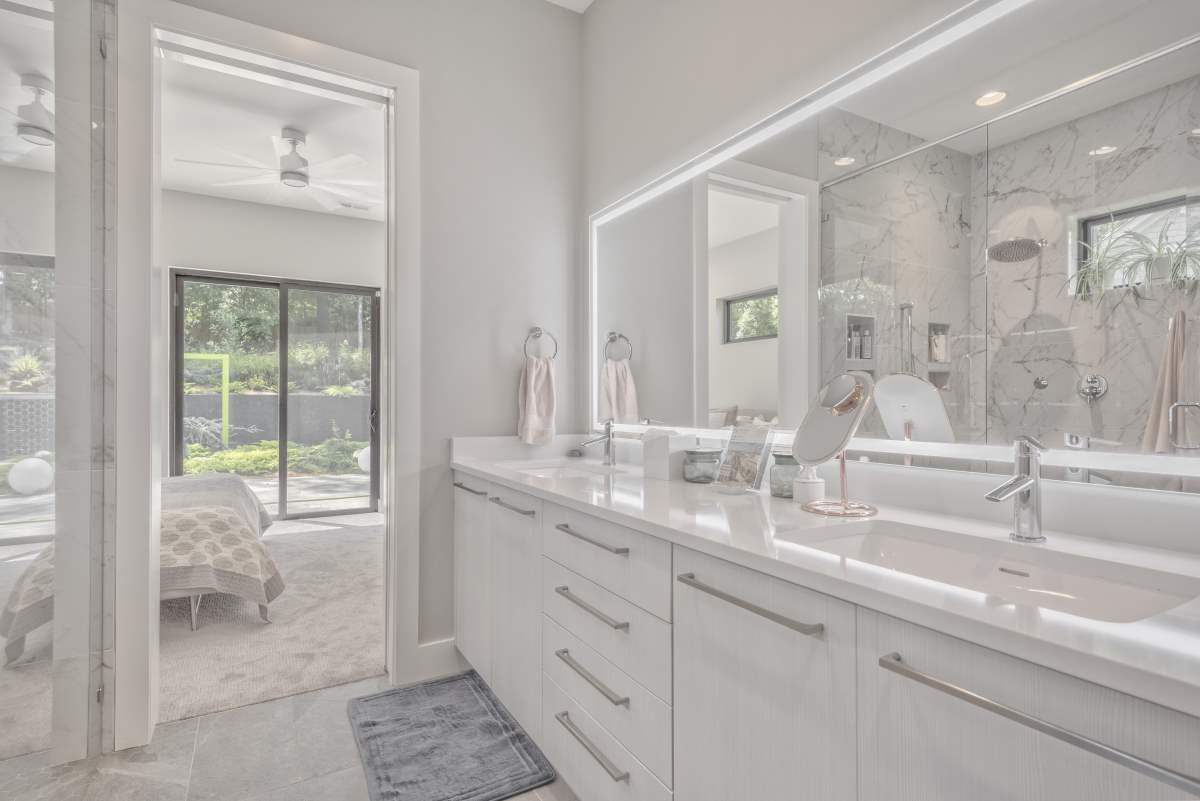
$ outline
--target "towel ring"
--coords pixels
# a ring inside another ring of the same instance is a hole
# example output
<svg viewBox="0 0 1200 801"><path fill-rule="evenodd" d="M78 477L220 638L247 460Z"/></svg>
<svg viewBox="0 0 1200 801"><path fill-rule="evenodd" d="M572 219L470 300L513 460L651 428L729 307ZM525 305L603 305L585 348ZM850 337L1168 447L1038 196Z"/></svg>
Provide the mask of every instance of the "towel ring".
<svg viewBox="0 0 1200 801"><path fill-rule="evenodd" d="M612 358L609 354L609 347L623 339L628 349L627 359L631 361L633 354L632 342L624 335L618 332L608 332L606 342L604 348L604 354L606 358Z"/></svg>
<svg viewBox="0 0 1200 801"><path fill-rule="evenodd" d="M552 333L540 327L534 327L526 337L523 346L524 355L529 358L528 346L531 339L535 340L539 339L544 335L549 337L554 342L554 351L550 358L552 359L556 358L559 350L558 342Z"/></svg>

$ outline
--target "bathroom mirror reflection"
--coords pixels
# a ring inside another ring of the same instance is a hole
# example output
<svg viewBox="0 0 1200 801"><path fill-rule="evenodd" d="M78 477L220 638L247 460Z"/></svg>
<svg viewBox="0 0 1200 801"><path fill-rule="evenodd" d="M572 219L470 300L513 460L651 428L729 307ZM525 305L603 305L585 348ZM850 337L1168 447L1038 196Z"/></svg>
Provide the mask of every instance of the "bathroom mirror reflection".
<svg viewBox="0 0 1200 801"><path fill-rule="evenodd" d="M618 330L632 340L638 356L626 365L640 405L613 418L715 429L756 420L796 427L819 386L846 371L863 371L878 384L876 403L857 434L855 452L873 460L972 470L1005 470L1005 453L1016 435L1033 435L1059 453L1047 459L1049 478L1195 491L1200 485L1192 457L1200 450L1200 339L1200 45L1182 37L1200 32L1200 7L1187 3L1099 3L1030 3L695 177L595 227L593 323L598 336ZM1161 457L1134 465L1124 454Z"/></svg>

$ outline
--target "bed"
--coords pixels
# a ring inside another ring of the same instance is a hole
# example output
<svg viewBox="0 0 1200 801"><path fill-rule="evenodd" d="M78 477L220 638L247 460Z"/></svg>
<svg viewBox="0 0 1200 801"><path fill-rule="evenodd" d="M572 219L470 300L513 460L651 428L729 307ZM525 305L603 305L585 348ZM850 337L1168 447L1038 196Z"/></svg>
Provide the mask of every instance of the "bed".
<svg viewBox="0 0 1200 801"><path fill-rule="evenodd" d="M197 614L204 594L229 593L257 604L263 621L269 621L268 606L284 589L283 579L261 540L262 532L271 525L271 517L259 499L240 477L229 475L204 475L167 478L162 483L160 566L160 599L190 598L193 630L197 627ZM53 543L42 550L17 580L0 615L0 637L5 638L5 662L9 665L23 654L26 635L53 619Z"/></svg>

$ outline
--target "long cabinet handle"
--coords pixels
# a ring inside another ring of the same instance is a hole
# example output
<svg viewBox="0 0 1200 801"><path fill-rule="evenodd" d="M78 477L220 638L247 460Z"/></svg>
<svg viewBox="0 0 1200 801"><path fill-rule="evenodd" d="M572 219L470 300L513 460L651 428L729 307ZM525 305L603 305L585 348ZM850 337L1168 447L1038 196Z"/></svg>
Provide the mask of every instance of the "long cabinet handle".
<svg viewBox="0 0 1200 801"><path fill-rule="evenodd" d="M819 636L825 631L824 623L806 623L789 618L729 594L715 587L696 579L695 573L687 573L677 576L677 580L681 583L708 594L800 633L809 636Z"/></svg>
<svg viewBox="0 0 1200 801"><path fill-rule="evenodd" d="M589 738L580 730L570 718L567 710L556 714L555 718L603 768L614 782L628 781L629 773L621 770L591 742Z"/></svg>
<svg viewBox="0 0 1200 801"><path fill-rule="evenodd" d="M486 496L488 491L482 490L476 490L461 482L456 481L452 483L454 487L464 490L476 496Z"/></svg>
<svg viewBox="0 0 1200 801"><path fill-rule="evenodd" d="M527 510L510 504L495 496L491 496L489 501L502 507L510 511L529 517L536 517L536 510Z"/></svg>
<svg viewBox="0 0 1200 801"><path fill-rule="evenodd" d="M881 657L878 662L880 667L1037 731L1118 764L1178 789L1200 796L1200 779L1176 772L1169 769L1023 712L931 675L919 671L906 664L899 653L891 653Z"/></svg>
<svg viewBox="0 0 1200 801"><path fill-rule="evenodd" d="M601 621L614 630L628 630L631 623L618 621L571 592L567 585L555 587L555 592Z"/></svg>
<svg viewBox="0 0 1200 801"><path fill-rule="evenodd" d="M574 530L566 522L555 526L556 529L565 533L575 538L604 550L615 555L628 556L629 552L629 547L615 547Z"/></svg>
<svg viewBox="0 0 1200 801"><path fill-rule="evenodd" d="M570 655L569 650L564 648L556 651L555 655L573 670L614 705L620 705L629 706L631 699L627 696L620 696L596 677Z"/></svg>

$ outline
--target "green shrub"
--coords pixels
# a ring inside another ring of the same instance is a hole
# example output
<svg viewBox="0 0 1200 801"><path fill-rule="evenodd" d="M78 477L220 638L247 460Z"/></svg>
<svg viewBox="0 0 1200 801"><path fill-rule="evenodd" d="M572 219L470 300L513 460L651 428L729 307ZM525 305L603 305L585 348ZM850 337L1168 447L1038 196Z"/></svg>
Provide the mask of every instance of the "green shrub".
<svg viewBox="0 0 1200 801"><path fill-rule="evenodd" d="M189 445L187 455L184 460L184 473L231 473L243 476L271 476L278 472L278 441L265 440L224 450L212 450L200 445ZM306 445L292 442L288 443L289 472L293 474L330 474L353 473L359 470L355 453L369 444L367 442L355 441L343 436L335 436L315 445Z"/></svg>
<svg viewBox="0 0 1200 801"><path fill-rule="evenodd" d="M332 397L352 397L359 396L363 394L357 387L350 385L334 385L324 387L323 394Z"/></svg>

